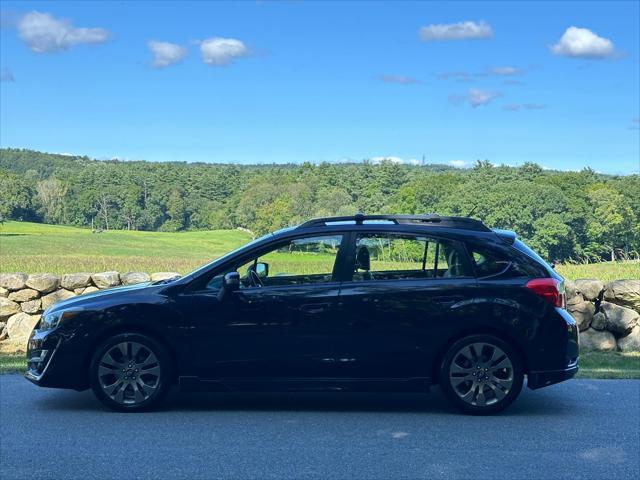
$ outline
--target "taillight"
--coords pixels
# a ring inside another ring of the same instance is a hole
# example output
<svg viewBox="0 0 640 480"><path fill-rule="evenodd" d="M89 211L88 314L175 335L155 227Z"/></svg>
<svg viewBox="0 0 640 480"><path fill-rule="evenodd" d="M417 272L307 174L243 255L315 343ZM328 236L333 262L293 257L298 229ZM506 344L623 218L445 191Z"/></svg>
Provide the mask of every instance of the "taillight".
<svg viewBox="0 0 640 480"><path fill-rule="evenodd" d="M545 299L547 302L556 307L566 308L566 303L564 282L553 278L536 278L538 279L533 279L527 282L526 287L537 295Z"/></svg>

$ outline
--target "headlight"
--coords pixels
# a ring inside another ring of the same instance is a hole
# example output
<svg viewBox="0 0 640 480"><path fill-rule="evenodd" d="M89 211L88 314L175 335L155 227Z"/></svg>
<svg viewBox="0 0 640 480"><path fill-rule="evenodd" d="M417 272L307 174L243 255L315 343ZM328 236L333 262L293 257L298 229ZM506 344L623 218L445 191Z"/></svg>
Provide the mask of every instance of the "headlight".
<svg viewBox="0 0 640 480"><path fill-rule="evenodd" d="M48 330L52 329L56 327L62 322L67 319L72 318L82 311L79 309L69 309L71 310L66 310L49 313L44 314L41 320L40 325L40 330Z"/></svg>

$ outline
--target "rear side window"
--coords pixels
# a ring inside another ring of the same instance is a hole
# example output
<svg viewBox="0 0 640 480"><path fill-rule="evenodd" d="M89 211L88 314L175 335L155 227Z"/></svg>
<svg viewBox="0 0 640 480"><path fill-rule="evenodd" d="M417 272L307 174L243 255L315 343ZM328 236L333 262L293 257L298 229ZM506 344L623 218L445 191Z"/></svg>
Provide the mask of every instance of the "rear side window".
<svg viewBox="0 0 640 480"><path fill-rule="evenodd" d="M422 235L378 233L369 233L357 235L355 254L353 260L353 281L380 280L422 279L431 278L451 278L469 276L464 263L458 251L451 242L429 238Z"/></svg>
<svg viewBox="0 0 640 480"><path fill-rule="evenodd" d="M511 265L511 261L497 253L485 249L477 248L473 248L471 252L477 276L481 278L498 275L507 270Z"/></svg>
<svg viewBox="0 0 640 480"><path fill-rule="evenodd" d="M528 256L547 268L551 270L551 266L534 251L520 240L516 239L513 245L516 249Z"/></svg>
<svg viewBox="0 0 640 480"><path fill-rule="evenodd" d="M479 246L471 245L468 246L477 276L479 278L486 278L500 275L503 278L513 278L522 277L533 278L541 276L546 276L539 266L535 266L532 260L521 254L517 255L515 251L510 255L499 250L490 249Z"/></svg>

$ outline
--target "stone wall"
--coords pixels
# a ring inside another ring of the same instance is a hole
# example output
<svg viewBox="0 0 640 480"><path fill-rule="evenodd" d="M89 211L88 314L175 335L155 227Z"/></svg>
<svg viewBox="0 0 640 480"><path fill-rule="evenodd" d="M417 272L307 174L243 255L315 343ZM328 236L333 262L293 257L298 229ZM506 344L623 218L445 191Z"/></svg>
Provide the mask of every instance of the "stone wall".
<svg viewBox="0 0 640 480"><path fill-rule="evenodd" d="M566 282L567 300L567 309L575 319L580 329L580 342L581 352L597 350L602 351L640 351L640 280L617 280L606 283L591 279L583 279L572 282Z"/></svg>
<svg viewBox="0 0 640 480"><path fill-rule="evenodd" d="M150 275L142 272L131 272L120 274L114 271L97 273L73 273L60 276L51 274L0 273L0 352L7 352L24 351L29 334L40 318L43 311L58 301L80 295L123 285L131 285L151 281L155 281L174 277L179 274L175 272L157 272Z"/></svg>
<svg viewBox="0 0 640 480"><path fill-rule="evenodd" d="M138 272L119 273L111 271L98 273L76 273L63 275L11 273L0 274L0 351L7 352L24 350L28 336L44 310L58 301L103 289L165 279L179 275L174 272L160 272L149 274ZM640 351L640 280L618 280L607 283L596 280L585 279L567 283L567 309L576 320L579 326L581 351Z"/></svg>

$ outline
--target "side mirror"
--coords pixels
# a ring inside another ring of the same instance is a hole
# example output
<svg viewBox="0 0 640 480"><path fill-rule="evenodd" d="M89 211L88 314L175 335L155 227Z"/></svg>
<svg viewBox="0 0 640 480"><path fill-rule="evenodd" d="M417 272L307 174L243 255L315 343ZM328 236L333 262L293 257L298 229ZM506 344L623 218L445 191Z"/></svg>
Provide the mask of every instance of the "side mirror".
<svg viewBox="0 0 640 480"><path fill-rule="evenodd" d="M259 278L264 278L268 277L269 273L269 265L266 263L262 262L258 262L255 267L255 271Z"/></svg>
<svg viewBox="0 0 640 480"><path fill-rule="evenodd" d="M226 273L223 278L223 288L230 291L237 290L240 285L240 274L236 271Z"/></svg>
<svg viewBox="0 0 640 480"><path fill-rule="evenodd" d="M235 272L229 272L225 274L222 280L222 288L219 289L217 296L218 300L222 301L226 293L234 291L239 289L240 283L240 277L239 273L234 271Z"/></svg>

